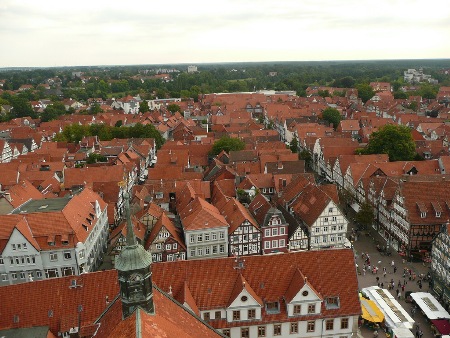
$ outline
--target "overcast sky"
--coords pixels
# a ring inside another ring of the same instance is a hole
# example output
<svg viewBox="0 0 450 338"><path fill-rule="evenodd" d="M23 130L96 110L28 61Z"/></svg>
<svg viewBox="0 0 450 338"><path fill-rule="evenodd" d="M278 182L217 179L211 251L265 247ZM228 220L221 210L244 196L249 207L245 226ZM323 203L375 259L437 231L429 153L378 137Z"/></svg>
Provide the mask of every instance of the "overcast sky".
<svg viewBox="0 0 450 338"><path fill-rule="evenodd" d="M196 0L124 0L0 0L0 67L37 66L106 65L186 63L193 64L214 62L340 60L387 59L450 58L450 6L447 0L217 0L210 1Z"/></svg>

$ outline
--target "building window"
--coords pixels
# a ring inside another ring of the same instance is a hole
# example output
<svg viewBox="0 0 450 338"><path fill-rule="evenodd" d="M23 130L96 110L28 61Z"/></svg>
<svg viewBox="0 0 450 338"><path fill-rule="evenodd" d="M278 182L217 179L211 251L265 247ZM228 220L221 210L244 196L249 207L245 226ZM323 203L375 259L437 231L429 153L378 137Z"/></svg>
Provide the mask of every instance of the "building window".
<svg viewBox="0 0 450 338"><path fill-rule="evenodd" d="M347 318L342 318L341 321L341 329L348 329L349 321L349 319Z"/></svg>
<svg viewBox="0 0 450 338"><path fill-rule="evenodd" d="M241 320L240 319L240 311L238 310L236 310L232 312L233 317L233 321Z"/></svg>
<svg viewBox="0 0 450 338"><path fill-rule="evenodd" d="M224 232L219 232L219 239L224 239Z"/></svg>
<svg viewBox="0 0 450 338"><path fill-rule="evenodd" d="M195 257L196 250L195 249L191 249L190 251L190 255L191 257Z"/></svg>
<svg viewBox="0 0 450 338"><path fill-rule="evenodd" d="M328 212L332 213L333 212L333 208L332 207L328 209Z"/></svg>
<svg viewBox="0 0 450 338"><path fill-rule="evenodd" d="M203 248L198 248L197 250L198 256L203 256Z"/></svg>
<svg viewBox="0 0 450 338"><path fill-rule="evenodd" d="M228 329L223 329L222 332L224 336L229 337L230 337L230 330Z"/></svg>
<svg viewBox="0 0 450 338"><path fill-rule="evenodd" d="M62 270L62 274L63 276L67 276L74 275L75 273L74 268L72 267L63 267Z"/></svg>
<svg viewBox="0 0 450 338"><path fill-rule="evenodd" d="M320 228L318 227L316 227L315 230L316 233L319 233L320 232Z"/></svg>
<svg viewBox="0 0 450 338"><path fill-rule="evenodd" d="M17 280L17 273L12 273L11 275L13 280Z"/></svg>
<svg viewBox="0 0 450 338"><path fill-rule="evenodd" d="M279 247L281 247L281 248L285 247L285 240L284 239L280 239L279 242Z"/></svg>
<svg viewBox="0 0 450 338"><path fill-rule="evenodd" d="M266 249L270 249L270 246L271 242L269 241L265 241L264 244L264 248Z"/></svg>
<svg viewBox="0 0 450 338"><path fill-rule="evenodd" d="M294 305L293 310L293 314L296 315L300 315L301 311L301 305Z"/></svg>
<svg viewBox="0 0 450 338"><path fill-rule="evenodd" d="M12 244L12 250L16 250L16 244Z"/></svg>
<svg viewBox="0 0 450 338"><path fill-rule="evenodd" d="M204 235L200 234L198 235L197 236L197 242L202 242L203 240L203 236Z"/></svg>
<svg viewBox="0 0 450 338"><path fill-rule="evenodd" d="M326 330L333 330L334 322L334 320L332 319L328 319L330 320L326 320Z"/></svg>
<svg viewBox="0 0 450 338"><path fill-rule="evenodd" d="M272 231L272 236L277 236L278 234L278 229L277 228L273 228Z"/></svg>
<svg viewBox="0 0 450 338"><path fill-rule="evenodd" d="M166 250L171 250L172 249L172 245L170 244L166 244L165 248L166 246Z"/></svg>
<svg viewBox="0 0 450 338"><path fill-rule="evenodd" d="M194 235L190 235L189 240L190 238L190 243L194 243L195 241L195 236Z"/></svg>
<svg viewBox="0 0 450 338"><path fill-rule="evenodd" d="M279 313L279 303L277 302L269 302L267 303L266 304L266 311L269 313Z"/></svg>
<svg viewBox="0 0 450 338"><path fill-rule="evenodd" d="M216 319L221 319L221 311L216 311L215 314L215 319L218 320Z"/></svg>
<svg viewBox="0 0 450 338"><path fill-rule="evenodd" d="M298 323L291 323L290 326L290 334L294 334L298 333Z"/></svg>
<svg viewBox="0 0 450 338"><path fill-rule="evenodd" d="M156 249L159 250L163 249L162 248L162 243L157 243L156 245Z"/></svg>
<svg viewBox="0 0 450 338"><path fill-rule="evenodd" d="M6 274L2 274L2 281L7 281L8 279L8 275Z"/></svg>
<svg viewBox="0 0 450 338"><path fill-rule="evenodd" d="M214 245L212 248L212 252L213 254L217 254L218 249L217 251L217 245Z"/></svg>
<svg viewBox="0 0 450 338"><path fill-rule="evenodd" d="M328 221L328 217L325 217L324 220L325 223L329 222Z"/></svg>
<svg viewBox="0 0 450 338"><path fill-rule="evenodd" d="M212 240L217 240L217 234L218 233L214 232L212 234Z"/></svg>
<svg viewBox="0 0 450 338"><path fill-rule="evenodd" d="M0 265L3 265L4 263L4 261L2 257L0 257Z"/></svg>
<svg viewBox="0 0 450 338"><path fill-rule="evenodd" d="M209 241L210 239L210 235L211 234L207 233L205 235L205 241Z"/></svg>
<svg viewBox="0 0 450 338"><path fill-rule="evenodd" d="M173 250L176 250L177 248L177 243L173 243L172 246Z"/></svg>
<svg viewBox="0 0 450 338"><path fill-rule="evenodd" d="M258 326L258 337L266 337L266 327L264 326Z"/></svg>
<svg viewBox="0 0 450 338"><path fill-rule="evenodd" d="M313 314L317 311L315 311L316 305L314 304L309 304L308 307L308 314Z"/></svg>
<svg viewBox="0 0 450 338"><path fill-rule="evenodd" d="M205 321L209 321L210 319L210 312L206 312L203 314L203 318Z"/></svg>
<svg viewBox="0 0 450 338"><path fill-rule="evenodd" d="M249 309L248 312L248 319L255 319L256 317L256 313L255 309Z"/></svg>
<svg viewBox="0 0 450 338"><path fill-rule="evenodd" d="M307 332L314 332L315 330L315 321L308 321L307 324Z"/></svg>
<svg viewBox="0 0 450 338"><path fill-rule="evenodd" d="M219 248L219 252L222 253L226 252L225 251L225 247L222 243Z"/></svg>
<svg viewBox="0 0 450 338"><path fill-rule="evenodd" d="M323 232L327 232L328 231L328 227L326 226L323 227Z"/></svg>
<svg viewBox="0 0 450 338"><path fill-rule="evenodd" d="M284 235L285 233L285 228L284 227L280 227L280 229L279 230L281 231L279 231L280 235Z"/></svg>
<svg viewBox="0 0 450 338"><path fill-rule="evenodd" d="M273 335L276 336L281 335L281 324L274 324L273 329Z"/></svg>
<svg viewBox="0 0 450 338"><path fill-rule="evenodd" d="M58 269L54 268L52 269L46 269L45 272L45 277L48 278L54 278L59 277L59 274Z"/></svg>
<svg viewBox="0 0 450 338"><path fill-rule="evenodd" d="M332 219L333 222L336 222L337 221L337 217L335 216L333 216Z"/></svg>
<svg viewBox="0 0 450 338"><path fill-rule="evenodd" d="M272 240L272 248L277 248L278 246L278 241L276 240Z"/></svg>
<svg viewBox="0 0 450 338"><path fill-rule="evenodd" d="M270 229L266 229L265 232L265 237L270 237L271 232Z"/></svg>
<svg viewBox="0 0 450 338"><path fill-rule="evenodd" d="M249 338L249 328L241 328L241 338Z"/></svg>
<svg viewBox="0 0 450 338"><path fill-rule="evenodd" d="M23 246L23 250L27 250L27 243L23 243L22 246Z"/></svg>
<svg viewBox="0 0 450 338"><path fill-rule="evenodd" d="M57 253L53 252L52 252L48 255L50 255L50 261L57 261L58 257L57 259Z"/></svg>
<svg viewBox="0 0 450 338"><path fill-rule="evenodd" d="M69 251L65 251L64 254L64 259L67 260L71 259L71 252Z"/></svg>
<svg viewBox="0 0 450 338"><path fill-rule="evenodd" d="M25 272L20 272L20 279L25 279Z"/></svg>

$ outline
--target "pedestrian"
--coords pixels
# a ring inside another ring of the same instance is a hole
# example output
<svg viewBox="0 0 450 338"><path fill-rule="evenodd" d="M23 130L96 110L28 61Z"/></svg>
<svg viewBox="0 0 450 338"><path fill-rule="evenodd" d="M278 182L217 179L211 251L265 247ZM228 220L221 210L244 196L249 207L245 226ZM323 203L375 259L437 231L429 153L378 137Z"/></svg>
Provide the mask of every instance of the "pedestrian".
<svg viewBox="0 0 450 338"><path fill-rule="evenodd" d="M376 280L379 285L379 277L377 275Z"/></svg>
<svg viewBox="0 0 450 338"><path fill-rule="evenodd" d="M397 296L398 300L401 300L401 291L399 291Z"/></svg>
<svg viewBox="0 0 450 338"><path fill-rule="evenodd" d="M378 337L378 331L376 330L374 330L373 335L374 338Z"/></svg>
<svg viewBox="0 0 450 338"><path fill-rule="evenodd" d="M386 267L383 267L383 272L386 272Z"/></svg>
<svg viewBox="0 0 450 338"><path fill-rule="evenodd" d="M399 290L398 288L396 291L397 297L398 297L400 291Z"/></svg>
<svg viewBox="0 0 450 338"><path fill-rule="evenodd" d="M405 285L402 285L401 288L401 289L403 293L405 289Z"/></svg>
<svg viewBox="0 0 450 338"><path fill-rule="evenodd" d="M386 276L386 271L384 271L383 273L384 279Z"/></svg>
<svg viewBox="0 0 450 338"><path fill-rule="evenodd" d="M397 267L395 265L393 269L394 273L396 273L397 269Z"/></svg>
<svg viewBox="0 0 450 338"><path fill-rule="evenodd" d="M398 287L402 287L400 286L402 285L400 279L398 282Z"/></svg>
<svg viewBox="0 0 450 338"><path fill-rule="evenodd" d="M423 333L420 329L419 332L418 337L421 338L422 338L423 334Z"/></svg>
<svg viewBox="0 0 450 338"><path fill-rule="evenodd" d="M384 284L385 283L381 282L380 287L383 288L384 288Z"/></svg>

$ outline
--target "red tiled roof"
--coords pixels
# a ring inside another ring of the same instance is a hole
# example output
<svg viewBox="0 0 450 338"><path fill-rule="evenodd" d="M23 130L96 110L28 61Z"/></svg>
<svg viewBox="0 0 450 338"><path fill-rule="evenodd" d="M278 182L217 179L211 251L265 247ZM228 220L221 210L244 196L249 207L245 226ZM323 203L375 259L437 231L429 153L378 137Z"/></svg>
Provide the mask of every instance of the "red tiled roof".
<svg viewBox="0 0 450 338"><path fill-rule="evenodd" d="M287 293L294 274L297 269L305 276L318 293L324 297L338 295L340 299L340 308L331 310L322 305L320 317L329 317L351 315L357 315L361 313L357 292L358 288L352 250L341 249L337 250L314 251L287 253L281 255L249 256L245 258L245 268L239 271L235 269L235 261L234 257L205 260L193 260L164 263L158 263L153 266L153 282L163 290L173 289L173 295L179 295L186 282L194 299L200 310L225 308L229 301L240 272L248 284L260 298L267 302L276 301L282 302ZM266 323L288 318L286 314L285 305L280 303L281 314L275 315L265 314L262 321ZM235 325L225 321L221 324L218 320L213 326L218 327L227 327Z"/></svg>

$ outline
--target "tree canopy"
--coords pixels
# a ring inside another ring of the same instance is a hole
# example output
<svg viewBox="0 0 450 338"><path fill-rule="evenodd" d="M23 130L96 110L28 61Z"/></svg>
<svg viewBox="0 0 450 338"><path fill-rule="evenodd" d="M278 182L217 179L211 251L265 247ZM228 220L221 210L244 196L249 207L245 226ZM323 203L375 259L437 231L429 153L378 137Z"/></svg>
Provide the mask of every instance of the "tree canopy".
<svg viewBox="0 0 450 338"><path fill-rule="evenodd" d="M371 134L367 147L360 152L363 154L388 154L390 161L399 161L412 160L416 157L415 144L409 127L397 125L385 125L378 130L378 131Z"/></svg>
<svg viewBox="0 0 450 338"><path fill-rule="evenodd" d="M233 138L226 136L225 136L214 142L211 152L212 155L217 155L223 150L227 152L228 154L230 151L234 151L243 150L245 147L245 143L241 140L237 138Z"/></svg>
<svg viewBox="0 0 450 338"><path fill-rule="evenodd" d="M340 113L337 109L333 108L326 108L322 113L322 119L326 121L336 129L342 119L342 117Z"/></svg>
<svg viewBox="0 0 450 338"><path fill-rule="evenodd" d="M363 228L367 229L368 227L372 225L374 218L373 208L370 203L364 202L361 206L360 210L356 213L355 217L355 221L363 226Z"/></svg>
<svg viewBox="0 0 450 338"><path fill-rule="evenodd" d="M123 126L119 127L113 127L103 124L81 125L75 123L65 127L62 133L57 134L54 140L56 141L79 142L83 137L97 135L102 140L110 140L114 138L122 139L129 138L151 138L155 139L155 142L158 149L163 145L164 140L160 133L157 131L155 127L149 124L145 125L138 123L133 126L127 127Z"/></svg>

